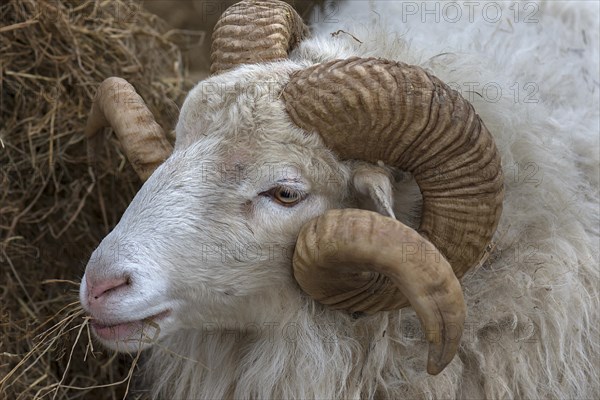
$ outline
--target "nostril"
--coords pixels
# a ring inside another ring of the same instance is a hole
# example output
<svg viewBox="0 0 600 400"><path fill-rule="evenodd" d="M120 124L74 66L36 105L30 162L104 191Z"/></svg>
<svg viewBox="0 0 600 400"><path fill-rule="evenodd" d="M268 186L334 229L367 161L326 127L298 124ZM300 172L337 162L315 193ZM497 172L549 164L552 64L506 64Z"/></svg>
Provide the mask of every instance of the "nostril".
<svg viewBox="0 0 600 400"><path fill-rule="evenodd" d="M97 300L98 299L109 292L113 291L120 288L131 285L131 278L128 276L120 278L106 280L89 285L90 289L90 297Z"/></svg>

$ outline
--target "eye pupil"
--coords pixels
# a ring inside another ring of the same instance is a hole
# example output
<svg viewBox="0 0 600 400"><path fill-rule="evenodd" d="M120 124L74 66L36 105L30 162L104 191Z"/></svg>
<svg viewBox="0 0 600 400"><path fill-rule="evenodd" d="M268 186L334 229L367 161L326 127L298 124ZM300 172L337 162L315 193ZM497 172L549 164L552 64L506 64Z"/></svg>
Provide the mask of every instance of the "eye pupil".
<svg viewBox="0 0 600 400"><path fill-rule="evenodd" d="M301 200L302 200L302 196L300 192L295 191L285 187L277 187L272 192L272 198L280 204L286 206L292 206L296 204Z"/></svg>
<svg viewBox="0 0 600 400"><path fill-rule="evenodd" d="M289 199L293 197L293 194L289 191L286 189L282 189L280 192L280 197Z"/></svg>

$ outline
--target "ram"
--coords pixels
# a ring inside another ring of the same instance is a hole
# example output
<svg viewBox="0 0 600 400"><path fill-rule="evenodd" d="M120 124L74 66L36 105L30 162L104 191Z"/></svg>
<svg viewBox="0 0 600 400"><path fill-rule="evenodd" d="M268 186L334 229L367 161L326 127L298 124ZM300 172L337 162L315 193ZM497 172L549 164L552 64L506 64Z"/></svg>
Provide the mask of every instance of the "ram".
<svg viewBox="0 0 600 400"><path fill-rule="evenodd" d="M549 31L567 27L559 45L579 43L582 27L591 27L585 8L539 3L541 26L516 25L504 33L482 16L467 20L459 33L454 24L411 22L405 4L388 3L364 14L369 19L398 12L414 41L412 45L383 29L379 21L331 32L331 25L316 23L312 34L289 4L268 0L239 2L224 13L213 32L212 76L191 90L180 112L174 150L132 86L118 78L109 78L100 87L86 128L92 149L101 126L112 126L133 166L145 182L120 221L92 255L81 283L80 300L91 317L94 335L109 348L128 352L149 348L144 372L154 398L593 398L598 396L598 282L597 140L592 133L598 120L598 88L578 76L555 76L565 59L586 74L586 60L554 53ZM512 86L545 101L525 103L505 94L497 97L460 89L474 79L486 88L514 79ZM541 67L529 59L504 59L518 48L518 34L528 34L531 45L549 64ZM590 71L597 70L597 33L586 31L584 50L595 54ZM526 83L539 82L537 92L527 92ZM349 2L348 14L364 5Z"/></svg>

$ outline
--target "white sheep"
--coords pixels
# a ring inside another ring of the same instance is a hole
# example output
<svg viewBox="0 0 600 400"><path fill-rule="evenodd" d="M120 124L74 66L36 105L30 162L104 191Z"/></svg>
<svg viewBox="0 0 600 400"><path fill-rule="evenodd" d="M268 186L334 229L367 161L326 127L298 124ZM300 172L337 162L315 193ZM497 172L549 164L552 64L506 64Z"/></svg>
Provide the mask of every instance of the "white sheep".
<svg viewBox="0 0 600 400"><path fill-rule="evenodd" d="M216 29L212 77L196 85L181 109L174 152L140 99L126 82L114 78L104 83L87 127L89 137L101 126L111 124L142 179L148 178L114 230L104 239L89 261L81 287L81 302L92 317L95 336L108 347L126 352L149 347L144 370L153 398L596 398L600 397L598 305L598 108L598 9L584 4L570 5L554 2L502 3L347 2L331 18L315 23L312 38L290 8L276 1L244 2L229 10ZM363 132L397 130L410 118L420 124L428 116L418 114L425 98L445 128L436 134L435 124L419 126L428 136L411 138L412 148L395 157L403 137L356 136ZM367 57L377 57L421 66L458 92L451 91L419 69ZM409 165L423 194L423 213L417 185L396 167ZM456 92L472 103L483 124ZM357 206L377 211L338 210ZM452 173L464 180L453 188ZM491 7L506 18L492 19ZM125 104L133 105L128 112L116 113ZM458 19L447 4L464 13ZM270 36L260 36L265 24ZM427 368L424 355L430 345Z"/></svg>

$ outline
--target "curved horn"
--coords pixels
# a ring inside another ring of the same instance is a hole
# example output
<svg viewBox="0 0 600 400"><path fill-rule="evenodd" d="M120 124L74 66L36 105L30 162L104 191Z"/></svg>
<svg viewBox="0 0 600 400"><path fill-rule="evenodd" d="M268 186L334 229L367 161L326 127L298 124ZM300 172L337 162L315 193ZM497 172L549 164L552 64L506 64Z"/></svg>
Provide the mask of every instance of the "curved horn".
<svg viewBox="0 0 600 400"><path fill-rule="evenodd" d="M500 158L491 135L470 104L455 91L421 68L391 61L369 58L351 58L319 64L297 72L291 78L282 93L286 109L293 122L305 130L318 132L328 146L343 159L359 159L371 162L383 161L413 174L423 196L422 220L418 231L436 246L451 264L458 278L481 261L496 229L501 212L504 189Z"/></svg>
<svg viewBox="0 0 600 400"><path fill-rule="evenodd" d="M288 54L308 33L308 29L302 19L290 5L284 2L275 0L265 0L261 1L245 0L230 7L223 13L216 25L212 36L211 59L211 74L220 73L242 64L248 64L280 60L287 58Z"/></svg>
<svg viewBox="0 0 600 400"><path fill-rule="evenodd" d="M378 280L379 276L386 276L400 291L404 293L417 313L430 344L427 371L431 374L439 374L452 359L460 342L465 316L465 306L460 284L451 267L433 245L416 232L396 220L370 211L345 209L329 211L305 224L300 232L294 257L294 275L301 287L314 294L316 300L326 302L331 301L331 286L336 290L344 286L350 290L355 288L357 282L365 283L364 292L368 294L374 288L370 283Z"/></svg>
<svg viewBox="0 0 600 400"><path fill-rule="evenodd" d="M105 127L112 127L119 140L128 159L141 180L145 181L152 173L172 152L172 148L159 124L157 123L141 97L137 93L132 85L122 78L111 77L104 80L99 87L86 124L85 135L90 139L95 138L98 131ZM88 156L93 160L96 153L97 140L88 140Z"/></svg>
<svg viewBox="0 0 600 400"><path fill-rule="evenodd" d="M305 130L319 133L327 146L344 159L358 159L375 163L379 160L412 173L424 197L421 224L414 236L405 232L409 229L393 219L395 229L379 222L357 224L355 220L362 214L368 221L370 211L356 210L351 214L337 213L321 221L325 228L317 229L314 220L307 226L315 232L301 234L296 244L298 251L306 251L307 246L321 247L329 242L343 244L336 255L340 262L325 264L313 257L294 257L294 274L303 290L318 301L354 311L372 312L405 307L407 298L416 310L428 336L433 325L441 322L442 347L430 347L428 372L436 374L452 359L463 331L464 305L457 281L468 269L480 263L496 229L501 214L504 189L500 158L490 133L468 102L438 79L417 67L395 62L370 58L352 58L319 64L294 73L281 94L291 121ZM428 248L430 242L452 266L456 282L445 276L443 283L435 273L444 274L449 270L445 263L433 263L424 256L408 260L402 252L404 234L421 247ZM453 321L457 329L456 342L447 343L446 321Z"/></svg>

